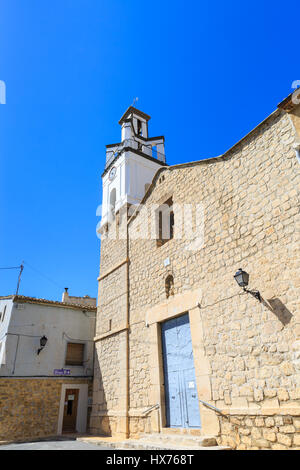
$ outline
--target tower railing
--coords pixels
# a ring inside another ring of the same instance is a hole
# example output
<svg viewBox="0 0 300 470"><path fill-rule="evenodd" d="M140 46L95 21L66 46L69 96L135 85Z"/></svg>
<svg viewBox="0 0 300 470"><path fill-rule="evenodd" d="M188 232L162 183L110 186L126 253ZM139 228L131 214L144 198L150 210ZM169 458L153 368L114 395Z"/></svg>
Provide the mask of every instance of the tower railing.
<svg viewBox="0 0 300 470"><path fill-rule="evenodd" d="M146 155L156 159L160 161L165 162L165 154L157 151L157 149L152 147L156 146L149 143L145 144L141 142L137 141L133 139L126 139L112 150L107 150L107 157L105 167L106 170L111 164L119 155L124 148L129 147L140 151ZM110 152L112 155L108 156Z"/></svg>

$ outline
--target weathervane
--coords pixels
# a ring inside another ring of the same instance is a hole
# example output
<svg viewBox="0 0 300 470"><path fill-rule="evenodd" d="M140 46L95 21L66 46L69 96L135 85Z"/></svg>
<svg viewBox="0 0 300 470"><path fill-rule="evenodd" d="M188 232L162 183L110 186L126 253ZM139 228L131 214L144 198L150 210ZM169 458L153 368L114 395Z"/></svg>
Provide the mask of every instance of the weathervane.
<svg viewBox="0 0 300 470"><path fill-rule="evenodd" d="M138 100L138 97L135 97L133 101L132 106L134 106L135 102L139 101Z"/></svg>

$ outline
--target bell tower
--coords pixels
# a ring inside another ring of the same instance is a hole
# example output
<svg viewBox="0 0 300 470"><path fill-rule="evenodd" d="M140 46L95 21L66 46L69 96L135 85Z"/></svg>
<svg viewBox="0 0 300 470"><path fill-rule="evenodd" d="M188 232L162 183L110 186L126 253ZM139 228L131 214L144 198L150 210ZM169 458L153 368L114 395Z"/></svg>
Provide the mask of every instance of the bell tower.
<svg viewBox="0 0 300 470"><path fill-rule="evenodd" d="M163 136L148 138L148 122L151 117L130 105L120 120L122 142L106 145L106 161L102 179L103 188L102 215L99 231L101 235L101 251L96 329L95 346L95 360L92 411L90 421L91 433L106 435L115 435L125 438L129 435L129 325L130 321L129 290L129 263L127 225L129 207L140 203L158 169L166 165Z"/></svg>
<svg viewBox="0 0 300 470"><path fill-rule="evenodd" d="M150 116L130 105L119 121L121 128L121 142L116 144L110 144L106 146L106 162L104 171L102 175L103 192L102 211L101 227L106 224L111 216L116 213L125 205L139 204L152 180L154 175L158 169L166 164L163 136L149 138L148 133L148 123Z"/></svg>

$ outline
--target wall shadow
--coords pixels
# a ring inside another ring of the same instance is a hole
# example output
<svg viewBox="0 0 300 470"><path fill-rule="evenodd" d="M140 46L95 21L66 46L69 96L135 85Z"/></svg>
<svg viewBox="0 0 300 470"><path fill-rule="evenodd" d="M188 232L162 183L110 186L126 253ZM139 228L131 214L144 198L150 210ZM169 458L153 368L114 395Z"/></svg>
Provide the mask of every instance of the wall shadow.
<svg viewBox="0 0 300 470"><path fill-rule="evenodd" d="M285 326L290 323L291 320L293 316L292 314L281 301L279 298L266 299L266 300L262 298L262 302L264 306L274 314L275 314L281 323Z"/></svg>
<svg viewBox="0 0 300 470"><path fill-rule="evenodd" d="M112 431L109 418L107 412L107 401L105 392L103 382L99 358L95 347L94 364L93 393L93 406L92 404L93 426L90 422L89 430L91 434L107 436L112 436ZM98 415L96 422L96 424L94 418Z"/></svg>

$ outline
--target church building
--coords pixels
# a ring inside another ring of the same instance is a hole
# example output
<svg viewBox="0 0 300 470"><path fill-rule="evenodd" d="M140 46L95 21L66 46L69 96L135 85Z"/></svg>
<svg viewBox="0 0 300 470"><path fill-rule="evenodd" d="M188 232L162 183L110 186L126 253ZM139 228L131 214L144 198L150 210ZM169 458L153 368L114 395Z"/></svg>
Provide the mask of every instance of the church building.
<svg viewBox="0 0 300 470"><path fill-rule="evenodd" d="M99 231L101 235L101 253L95 346L93 401L90 423L91 433L99 435L108 435L126 439L154 433L161 435L173 432L184 434L214 436L219 444L238 449L281 449L300 448L300 240L299 194L300 174L300 106L291 94L280 103L273 113L221 156L171 166L166 163L164 136L149 137L149 116L131 105L119 120L122 142L106 145L106 162L102 176L103 188L102 215Z"/></svg>

